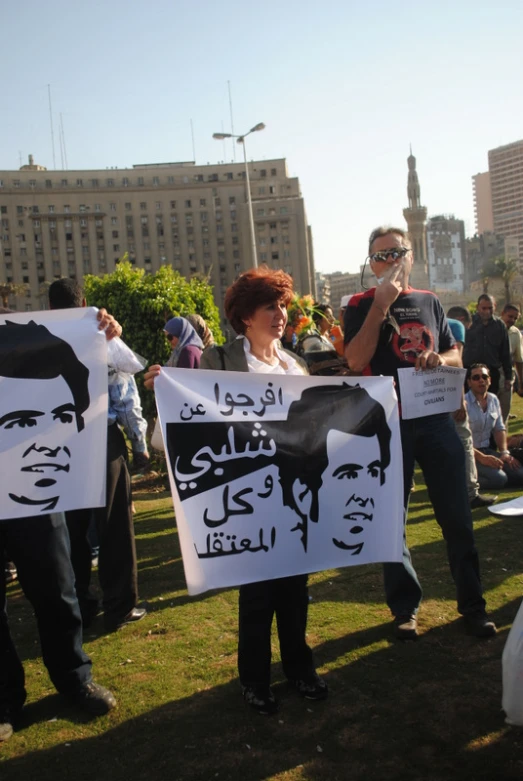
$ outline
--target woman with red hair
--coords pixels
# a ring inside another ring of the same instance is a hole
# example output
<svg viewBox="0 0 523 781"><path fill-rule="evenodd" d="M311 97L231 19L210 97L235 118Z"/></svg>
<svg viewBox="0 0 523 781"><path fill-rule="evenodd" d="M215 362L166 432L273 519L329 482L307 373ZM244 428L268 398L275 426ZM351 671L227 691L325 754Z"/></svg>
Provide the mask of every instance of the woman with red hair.
<svg viewBox="0 0 523 781"><path fill-rule="evenodd" d="M325 699L328 693L327 685L316 672L312 652L306 641L308 601L307 575L292 576L242 585L239 590L239 630L238 663L240 681L245 701L257 711L268 715L278 711L278 703L270 686L271 646L271 628L273 619L276 615L283 670L290 684L300 695L312 700ZM292 278L280 270L272 270L263 266L243 273L227 290L224 303L225 313L231 325L239 336L235 341L222 347L214 346L207 348L201 356L200 369L206 369L274 374L307 374L307 368L303 361L281 347L281 341L287 321L287 307L293 295ZM145 378L147 387L152 387L152 381L161 367L151 367Z"/></svg>

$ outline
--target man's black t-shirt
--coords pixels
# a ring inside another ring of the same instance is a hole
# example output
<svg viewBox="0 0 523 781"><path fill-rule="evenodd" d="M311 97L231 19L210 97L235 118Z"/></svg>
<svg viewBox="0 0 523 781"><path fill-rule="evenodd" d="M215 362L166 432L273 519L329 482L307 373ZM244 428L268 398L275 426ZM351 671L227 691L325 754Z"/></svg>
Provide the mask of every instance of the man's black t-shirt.
<svg viewBox="0 0 523 781"><path fill-rule="evenodd" d="M401 293L389 309L389 316L382 326L377 348L369 364L361 374L366 375L376 375L393 376L396 381L396 388L399 396L397 369L412 367L421 351L428 350L439 353L449 350L456 344L439 300L433 292L409 288ZM373 302L376 287L362 293L353 295L346 309L344 323L344 334L345 344L349 343L359 331L363 324Z"/></svg>

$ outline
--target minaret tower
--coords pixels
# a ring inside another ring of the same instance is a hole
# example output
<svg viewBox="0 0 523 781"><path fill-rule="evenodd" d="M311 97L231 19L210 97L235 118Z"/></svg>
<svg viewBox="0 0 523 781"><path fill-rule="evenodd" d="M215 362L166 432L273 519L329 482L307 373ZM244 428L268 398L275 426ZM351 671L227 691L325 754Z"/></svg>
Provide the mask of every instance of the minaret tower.
<svg viewBox="0 0 523 781"><path fill-rule="evenodd" d="M409 206L402 211L407 224L414 255L414 263L410 278L410 283L413 287L421 289L428 289L429 285L426 237L426 230L427 208L420 205L420 187L416 167L416 159L413 155L411 147L409 156L407 160L409 169L407 190Z"/></svg>

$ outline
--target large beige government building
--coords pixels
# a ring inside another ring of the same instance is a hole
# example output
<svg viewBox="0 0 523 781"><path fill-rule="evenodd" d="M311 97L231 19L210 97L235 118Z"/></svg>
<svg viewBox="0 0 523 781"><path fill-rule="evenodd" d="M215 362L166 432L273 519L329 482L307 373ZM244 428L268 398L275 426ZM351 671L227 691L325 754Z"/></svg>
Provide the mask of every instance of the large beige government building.
<svg viewBox="0 0 523 781"><path fill-rule="evenodd" d="M15 171L0 171L0 282L27 283L27 295L21 298L12 297L9 306L30 311L45 308L46 284L62 276L76 277L80 282L84 274L103 274L112 271L120 258L127 252L132 263L152 273L166 263L187 277L197 273L207 275L214 288L215 300L221 311L225 290L240 272L253 266L244 163L196 165L192 162L136 165L128 169L79 170L50 171L34 163L31 156L28 164ZM288 177L286 159L249 162L249 172L258 261L293 274L296 291L315 294L315 274L312 240L298 178Z"/></svg>

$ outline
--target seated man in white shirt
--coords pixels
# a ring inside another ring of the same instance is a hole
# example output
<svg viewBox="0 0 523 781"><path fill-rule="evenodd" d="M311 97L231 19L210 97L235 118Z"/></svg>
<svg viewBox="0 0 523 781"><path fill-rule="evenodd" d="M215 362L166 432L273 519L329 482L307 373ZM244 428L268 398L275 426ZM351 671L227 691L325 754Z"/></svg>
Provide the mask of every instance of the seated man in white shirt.
<svg viewBox="0 0 523 781"><path fill-rule="evenodd" d="M466 395L466 399L478 475L481 489L499 489L505 486L523 486L523 466L510 453L507 447L506 430L498 397L488 391L490 384L490 371L485 364L474 363L468 370L467 377L469 390ZM497 450L490 448L491 434L496 444Z"/></svg>

